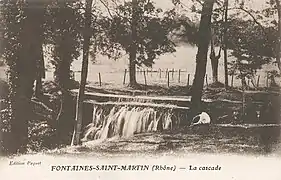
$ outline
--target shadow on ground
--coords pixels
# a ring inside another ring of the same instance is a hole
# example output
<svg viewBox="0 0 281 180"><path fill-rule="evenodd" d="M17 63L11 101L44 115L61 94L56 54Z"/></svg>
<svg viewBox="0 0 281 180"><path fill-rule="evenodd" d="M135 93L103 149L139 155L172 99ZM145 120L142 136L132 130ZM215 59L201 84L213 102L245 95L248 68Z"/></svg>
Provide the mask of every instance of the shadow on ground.
<svg viewBox="0 0 281 180"><path fill-rule="evenodd" d="M274 134L268 134L267 142L264 141L263 132L261 129L257 128L248 129L238 128L223 128L213 125L209 126L193 127L188 127L175 131L170 131L150 133L138 134L129 138L113 138L102 141L90 141L85 143L81 146L72 147L68 147L61 149L47 152L53 154L62 154L104 156L116 157L123 156L148 156L155 156L167 154L174 155L179 155L189 153L202 153L225 154L231 153L232 154L256 155L269 154L276 154L281 155L280 147L280 141L279 136L274 137ZM280 135L280 126L276 129L272 130Z"/></svg>

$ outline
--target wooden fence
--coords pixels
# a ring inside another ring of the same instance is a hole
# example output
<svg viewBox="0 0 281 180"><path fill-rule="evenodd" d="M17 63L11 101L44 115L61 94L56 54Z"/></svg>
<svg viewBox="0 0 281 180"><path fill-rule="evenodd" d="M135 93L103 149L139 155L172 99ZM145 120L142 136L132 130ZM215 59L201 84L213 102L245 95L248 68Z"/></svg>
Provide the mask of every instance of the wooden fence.
<svg viewBox="0 0 281 180"><path fill-rule="evenodd" d="M191 86L194 76L195 75L183 69L136 69L136 78L138 83L146 85L155 85L155 84L164 86L168 87L178 85L185 86L183 85ZM96 81L99 86L101 86L104 84L121 84L126 85L129 81L129 70L124 68L124 71L118 72L105 73L97 72L97 79ZM271 81L272 81L267 74L263 75L265 76L259 75L251 79L246 78L246 83L248 87L270 87ZM231 75L227 78L229 78L229 87L242 87L242 83L241 79L237 79L235 75ZM206 73L204 81L204 86L209 86L213 81L211 75L207 74ZM219 79L220 82L224 82L224 79ZM111 78L108 77L111 76Z"/></svg>

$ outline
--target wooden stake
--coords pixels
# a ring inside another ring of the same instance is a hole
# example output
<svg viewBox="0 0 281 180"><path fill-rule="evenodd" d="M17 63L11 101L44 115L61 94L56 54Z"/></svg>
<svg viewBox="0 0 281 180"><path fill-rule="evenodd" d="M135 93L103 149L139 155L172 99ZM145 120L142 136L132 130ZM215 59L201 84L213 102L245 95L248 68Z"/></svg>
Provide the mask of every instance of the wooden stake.
<svg viewBox="0 0 281 180"><path fill-rule="evenodd" d="M144 77L145 85L147 85L146 75L145 71L143 71Z"/></svg>
<svg viewBox="0 0 281 180"><path fill-rule="evenodd" d="M169 75L169 71L168 70L167 79L167 85L169 88L169 79L170 79Z"/></svg>
<svg viewBox="0 0 281 180"><path fill-rule="evenodd" d="M242 120L245 114L245 91L243 86L242 89Z"/></svg>
<svg viewBox="0 0 281 180"><path fill-rule="evenodd" d="M268 73L267 72L266 79L266 85L267 89L269 86L269 82L267 81L269 81L268 77Z"/></svg>
<svg viewBox="0 0 281 180"><path fill-rule="evenodd" d="M102 86L101 77L100 71L98 74L99 78L99 85Z"/></svg>
<svg viewBox="0 0 281 180"><path fill-rule="evenodd" d="M127 70L126 68L124 72L123 85L125 85L126 81L126 76Z"/></svg>
<svg viewBox="0 0 281 180"><path fill-rule="evenodd" d="M190 78L190 74L188 74L187 86L191 85L189 84Z"/></svg>
<svg viewBox="0 0 281 180"><path fill-rule="evenodd" d="M180 80L181 76L180 78L181 74L181 69L179 69L178 79L178 83L180 83Z"/></svg>
<svg viewBox="0 0 281 180"><path fill-rule="evenodd" d="M159 78L161 78L161 69L159 67Z"/></svg>
<svg viewBox="0 0 281 180"><path fill-rule="evenodd" d="M257 81L257 87L259 87L260 76L259 74Z"/></svg>
<svg viewBox="0 0 281 180"><path fill-rule="evenodd" d="M232 75L231 78L231 87L233 87L234 75Z"/></svg>

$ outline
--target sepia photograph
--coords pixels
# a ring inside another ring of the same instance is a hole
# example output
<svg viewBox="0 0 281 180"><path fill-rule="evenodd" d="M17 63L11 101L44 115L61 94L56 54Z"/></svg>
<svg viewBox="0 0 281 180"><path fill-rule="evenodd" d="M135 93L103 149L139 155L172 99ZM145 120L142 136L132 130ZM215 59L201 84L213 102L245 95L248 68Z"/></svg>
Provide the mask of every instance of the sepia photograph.
<svg viewBox="0 0 281 180"><path fill-rule="evenodd" d="M89 180L107 180L116 179L125 180L152 179L170 180L174 178L187 180L242 180L250 178L257 180L281 180L281 13L281 0L0 0L0 179Z"/></svg>

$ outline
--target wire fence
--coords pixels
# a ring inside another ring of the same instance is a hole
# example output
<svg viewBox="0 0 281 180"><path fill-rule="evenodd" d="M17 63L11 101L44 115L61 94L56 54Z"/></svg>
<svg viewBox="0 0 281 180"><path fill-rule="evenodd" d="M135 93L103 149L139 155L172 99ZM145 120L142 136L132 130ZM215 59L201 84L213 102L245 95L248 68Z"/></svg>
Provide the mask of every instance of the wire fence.
<svg viewBox="0 0 281 180"><path fill-rule="evenodd" d="M167 87L176 86L191 86L194 78L194 74L189 72L184 69L136 69L136 78L137 82L144 85L151 86L155 85ZM112 72L89 72L88 77L88 81L98 85L98 86L113 85L127 85L129 82L129 70L124 68L124 71ZM252 88L263 88L270 87L273 81L266 72L262 74L258 74L254 77L245 79L247 87ZM243 85L241 79L236 77L235 75L229 75L228 78L229 86L234 87L242 87ZM205 74L204 82L204 86L208 86L213 83L213 78L211 74ZM73 76L76 80L80 80L80 72L74 72ZM219 82L224 82L224 76L218 76ZM281 84L279 78L275 78L274 81L279 85Z"/></svg>

